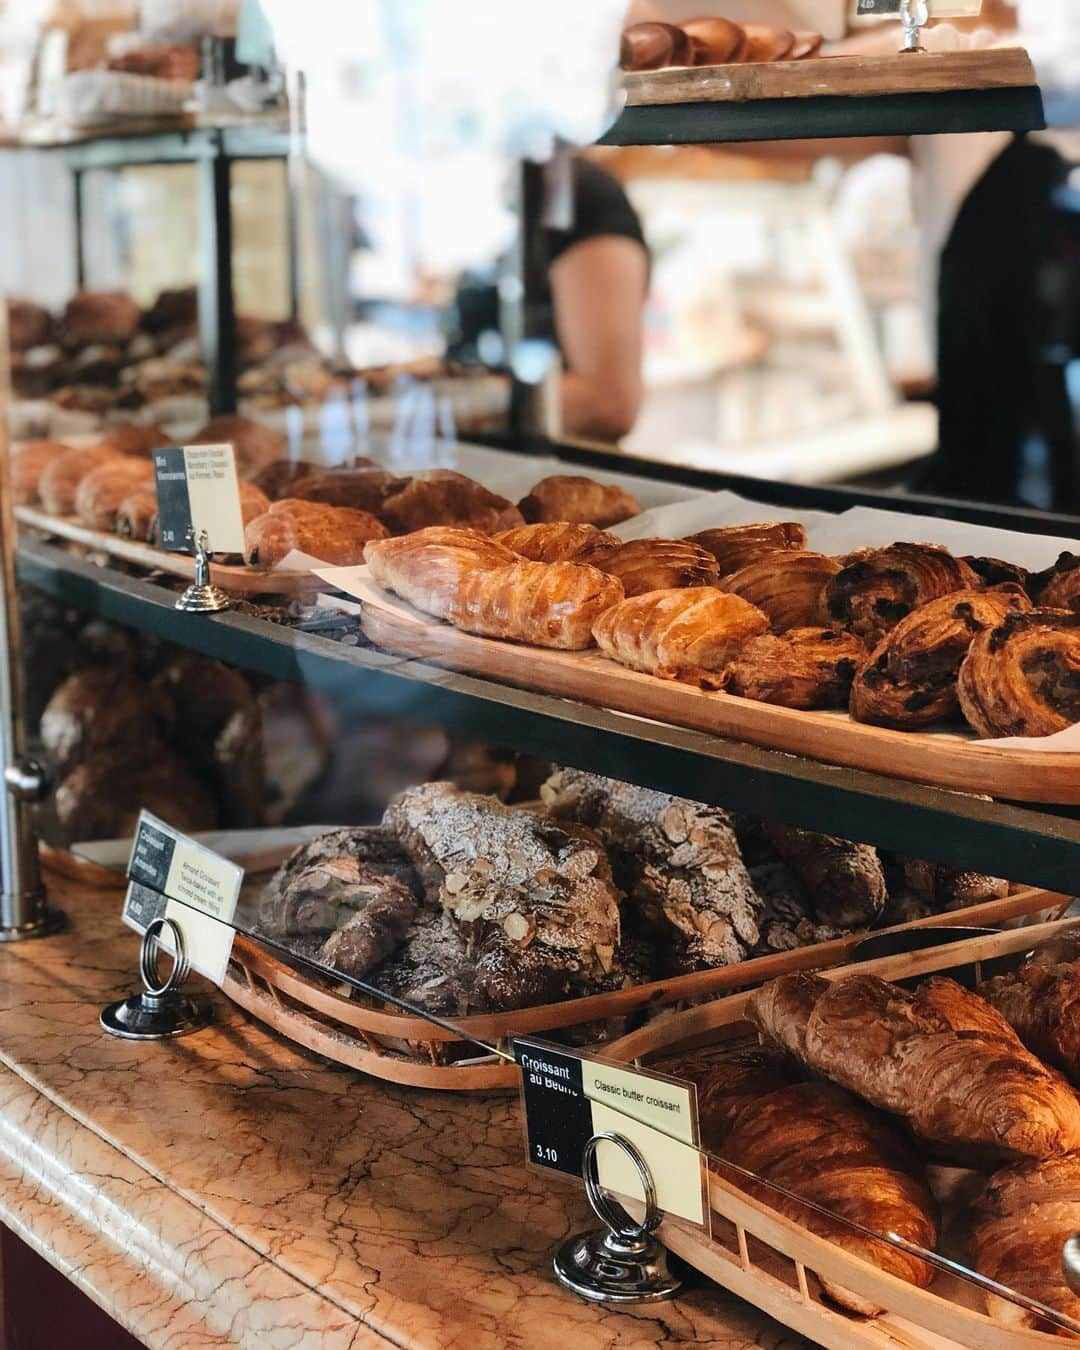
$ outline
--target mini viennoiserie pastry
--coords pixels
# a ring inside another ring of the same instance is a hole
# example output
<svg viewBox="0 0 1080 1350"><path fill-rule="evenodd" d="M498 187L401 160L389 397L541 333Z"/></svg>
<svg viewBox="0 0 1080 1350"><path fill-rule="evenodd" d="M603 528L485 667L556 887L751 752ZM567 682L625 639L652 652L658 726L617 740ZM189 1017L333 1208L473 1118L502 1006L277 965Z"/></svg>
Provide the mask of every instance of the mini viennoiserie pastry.
<svg viewBox="0 0 1080 1350"><path fill-rule="evenodd" d="M81 347L93 344L124 344L132 340L138 332L141 316L140 307L131 297L121 292L95 291L80 291L66 305L60 324L61 337L66 347Z"/></svg>
<svg viewBox="0 0 1080 1350"><path fill-rule="evenodd" d="M767 630L767 616L744 600L709 586L688 589L658 590L624 600L603 614L594 625L593 634L603 654L625 666L664 678L720 686L728 663L735 658L745 642Z"/></svg>
<svg viewBox="0 0 1080 1350"><path fill-rule="evenodd" d="M373 465L319 471L293 482L288 493L289 498L317 502L366 511L378 515L387 499L405 486L408 480Z"/></svg>
<svg viewBox="0 0 1080 1350"><path fill-rule="evenodd" d="M37 440L24 443L13 454L11 466L11 484L15 505L36 505L39 500L39 486L41 478L46 468L70 448L61 443L47 440Z"/></svg>
<svg viewBox="0 0 1080 1350"><path fill-rule="evenodd" d="M249 418L233 414L222 414L207 422L189 443L194 445L217 444L229 444L233 445L237 476L243 478L252 478L285 455L286 443L283 435Z"/></svg>
<svg viewBox="0 0 1080 1350"><path fill-rule="evenodd" d="M596 559L621 546L621 541L617 537L589 523L563 523L526 524L494 535L495 540L520 556L539 562L550 563L566 561L587 562L596 566Z"/></svg>
<svg viewBox="0 0 1080 1350"><path fill-rule="evenodd" d="M715 559L706 550L686 541L651 538L631 541L596 560L595 565L620 580L628 598L651 592L675 588L712 586L718 580Z"/></svg>
<svg viewBox="0 0 1080 1350"><path fill-rule="evenodd" d="M168 446L172 443L169 436L160 427L126 424L108 427L103 434L100 444L125 455L146 455L155 449Z"/></svg>
<svg viewBox="0 0 1080 1350"><path fill-rule="evenodd" d="M988 591L960 591L925 604L906 617L884 637L858 673L853 686L850 711L856 721L909 730L948 720L959 714L957 679L962 662L977 634L1000 623L1010 613L1030 610L1031 603L1020 588L1010 584Z"/></svg>
<svg viewBox="0 0 1080 1350"><path fill-rule="evenodd" d="M124 458L110 447L102 445L88 448L69 449L52 460L41 474L38 491L42 506L46 511L59 516L69 516L74 512L76 495L81 482L87 473L111 461L116 461Z"/></svg>
<svg viewBox="0 0 1080 1350"><path fill-rule="evenodd" d="M1025 1158L1046 1158L1080 1149L1080 1102L1064 1079L1029 1053L997 1011L947 978L933 976L912 993L871 975L849 975L832 982L813 974L797 974L776 979L751 995L747 1013L765 1037L788 1051L795 1059L883 1109L906 1119L919 1138L942 1146L966 1166Z"/></svg>
<svg viewBox="0 0 1080 1350"><path fill-rule="evenodd" d="M570 563L537 563L518 557L511 564L489 570L473 570L465 572L446 616L449 622L467 632L563 650L583 650L592 645L593 624L608 610L624 598L620 583L592 566Z"/></svg>
<svg viewBox="0 0 1080 1350"><path fill-rule="evenodd" d="M554 475L540 480L519 503L519 510L527 523L567 522L592 524L600 528L608 528L639 514L642 508L637 499L622 487L612 484L601 483L584 476Z"/></svg>
<svg viewBox="0 0 1080 1350"><path fill-rule="evenodd" d="M284 499L272 504L264 514L255 517L245 526L245 561L250 565L268 568L276 567L291 551L298 550L333 566L347 566L361 563L364 559L364 548L367 543L387 537L387 528L370 513L314 503Z"/></svg>
<svg viewBox="0 0 1080 1350"><path fill-rule="evenodd" d="M747 48L746 34L742 26L720 17L703 17L686 21L680 24L690 43L690 64L697 66L721 64L739 61L745 56Z"/></svg>
<svg viewBox="0 0 1080 1350"><path fill-rule="evenodd" d="M690 65L690 43L685 31L671 24L657 21L644 21L629 26L623 31L620 48L620 65L623 70L632 71L652 70L670 66Z"/></svg>
<svg viewBox="0 0 1080 1350"><path fill-rule="evenodd" d="M1080 554L1062 553L1052 568L1036 577L1031 578L1033 590L1040 608L1072 610L1080 611Z"/></svg>
<svg viewBox="0 0 1080 1350"><path fill-rule="evenodd" d="M756 561L764 555L780 551L804 551L807 543L806 529L796 522L767 522L709 529L687 537L689 542L694 543L712 553L717 563L718 575L723 578Z"/></svg>
<svg viewBox="0 0 1080 1350"><path fill-rule="evenodd" d="M826 592L829 620L847 628L874 645L912 611L931 601L958 591L979 589L978 576L969 566L942 547L928 544L895 543L885 548L861 551L829 584Z"/></svg>
<svg viewBox="0 0 1080 1350"><path fill-rule="evenodd" d="M811 627L826 622L824 595L825 586L841 569L836 562L823 554L788 550L761 557L720 580L718 588L740 596L764 612L775 631Z"/></svg>
<svg viewBox="0 0 1080 1350"><path fill-rule="evenodd" d="M726 669L724 687L729 693L752 700L797 709L847 708L855 672L866 658L866 650L861 640L852 634L825 628L793 628L781 634L767 633L746 641Z"/></svg>
<svg viewBox="0 0 1080 1350"><path fill-rule="evenodd" d="M407 533L437 525L471 528L487 533L494 533L524 523L520 510L509 501L462 474L449 470L434 470L412 479L383 502L379 515L393 533Z"/></svg>
<svg viewBox="0 0 1080 1350"><path fill-rule="evenodd" d="M817 833L767 820L765 827L768 838L779 857L808 889L818 918L821 922L850 929L869 926L883 911L887 896L887 887L882 865L876 850L871 846Z"/></svg>
<svg viewBox="0 0 1080 1350"><path fill-rule="evenodd" d="M1038 610L1028 613L1009 613L1000 625L976 636L960 669L958 684L959 701L965 718L982 738L1041 737L1055 734L1080 721L1080 614L1054 610Z"/></svg>
<svg viewBox="0 0 1080 1350"><path fill-rule="evenodd" d="M365 548L365 558L375 582L385 590L393 592L421 611L441 619L448 619L463 580L469 572L504 567L514 562L517 555L478 530L444 526L433 526L396 538L372 543Z"/></svg>
<svg viewBox="0 0 1080 1350"><path fill-rule="evenodd" d="M110 531L114 528L118 508L126 495L135 488L148 486L154 483L154 469L150 460L125 455L114 460L110 460L85 474L79 483L74 502L75 513L83 524L94 529Z"/></svg>

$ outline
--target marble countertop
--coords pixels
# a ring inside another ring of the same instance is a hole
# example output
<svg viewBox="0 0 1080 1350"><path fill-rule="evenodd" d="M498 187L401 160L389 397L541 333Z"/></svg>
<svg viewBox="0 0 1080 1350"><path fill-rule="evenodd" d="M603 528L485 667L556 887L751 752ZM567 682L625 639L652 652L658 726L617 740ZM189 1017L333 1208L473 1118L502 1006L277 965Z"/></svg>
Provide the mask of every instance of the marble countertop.
<svg viewBox="0 0 1080 1350"><path fill-rule="evenodd" d="M560 1290L550 1275L551 1253L562 1239L590 1225L581 1189L526 1169L516 1097L435 1094L396 1087L327 1065L266 1031L217 993L215 1024L190 1038L142 1045L106 1037L97 1027L100 1007L136 986L137 938L118 921L122 896L53 878L50 897L69 914L69 928L58 937L0 948L0 1219L146 1345L164 1350L216 1347L323 1350L392 1345L413 1350L605 1350L609 1347L796 1347L803 1342L747 1305L700 1279L676 1301L635 1312L598 1309Z"/></svg>

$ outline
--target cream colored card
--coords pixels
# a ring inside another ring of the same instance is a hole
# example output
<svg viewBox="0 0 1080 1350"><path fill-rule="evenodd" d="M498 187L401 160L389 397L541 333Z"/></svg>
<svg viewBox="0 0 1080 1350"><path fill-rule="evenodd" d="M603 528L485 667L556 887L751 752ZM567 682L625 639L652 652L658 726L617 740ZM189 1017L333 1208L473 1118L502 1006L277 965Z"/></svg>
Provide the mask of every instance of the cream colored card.
<svg viewBox="0 0 1080 1350"><path fill-rule="evenodd" d="M227 969L235 935L231 927L188 905L169 898L164 916L175 921L183 936L185 951L191 968L204 976L218 986L222 985ZM167 945L167 929L162 941Z"/></svg>
<svg viewBox="0 0 1080 1350"><path fill-rule="evenodd" d="M233 448L231 444L184 446L184 455L192 523L196 541L204 531L212 553L242 553L244 549L244 528Z"/></svg>

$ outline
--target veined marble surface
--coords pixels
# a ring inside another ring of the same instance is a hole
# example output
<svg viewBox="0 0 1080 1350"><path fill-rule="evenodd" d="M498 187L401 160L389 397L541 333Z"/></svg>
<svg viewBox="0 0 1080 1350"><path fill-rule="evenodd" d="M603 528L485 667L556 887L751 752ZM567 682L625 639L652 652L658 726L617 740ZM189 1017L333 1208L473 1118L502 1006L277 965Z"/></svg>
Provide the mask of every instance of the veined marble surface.
<svg viewBox="0 0 1080 1350"><path fill-rule="evenodd" d="M186 1039L142 1045L106 1037L97 1027L100 1008L136 985L137 939L119 921L121 897L54 879L50 891L72 922L59 937L0 949L0 1219L153 1350L223 1347L334 1350L390 1344L414 1350L604 1350L610 1347L782 1347L802 1343L762 1314L702 1280L676 1301L637 1312L599 1309L560 1290L549 1273L552 1251L562 1239L590 1225L580 1188L527 1170L515 1097L442 1094L399 1088L324 1064L267 1032L217 994L215 1025Z"/></svg>

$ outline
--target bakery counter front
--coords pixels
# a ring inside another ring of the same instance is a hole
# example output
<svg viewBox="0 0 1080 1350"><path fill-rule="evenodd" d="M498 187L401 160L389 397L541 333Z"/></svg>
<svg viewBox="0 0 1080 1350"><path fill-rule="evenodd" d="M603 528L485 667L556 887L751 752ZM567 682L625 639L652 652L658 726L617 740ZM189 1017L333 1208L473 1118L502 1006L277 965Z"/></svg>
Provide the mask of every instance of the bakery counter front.
<svg viewBox="0 0 1080 1350"><path fill-rule="evenodd" d="M5 1227L139 1342L150 1347L365 1347L385 1344L438 1350L459 1347L762 1346L799 1343L764 1314L702 1279L672 1303L615 1312L563 1293L551 1277L551 1254L564 1239L590 1226L581 1188L527 1169L516 1093L442 1094L375 1081L298 1050L215 994L213 1024L190 1038L141 1044L103 1035L99 1010L137 984L138 939L120 924L120 894L49 876L50 895L69 915L68 930L50 940L0 948L0 1219ZM8 1260L5 1317L22 1317L10 1344L45 1350L67 1343L56 1325L63 1298L27 1308L12 1284L19 1263ZM99 1342L111 1350L126 1343L117 1329Z"/></svg>

